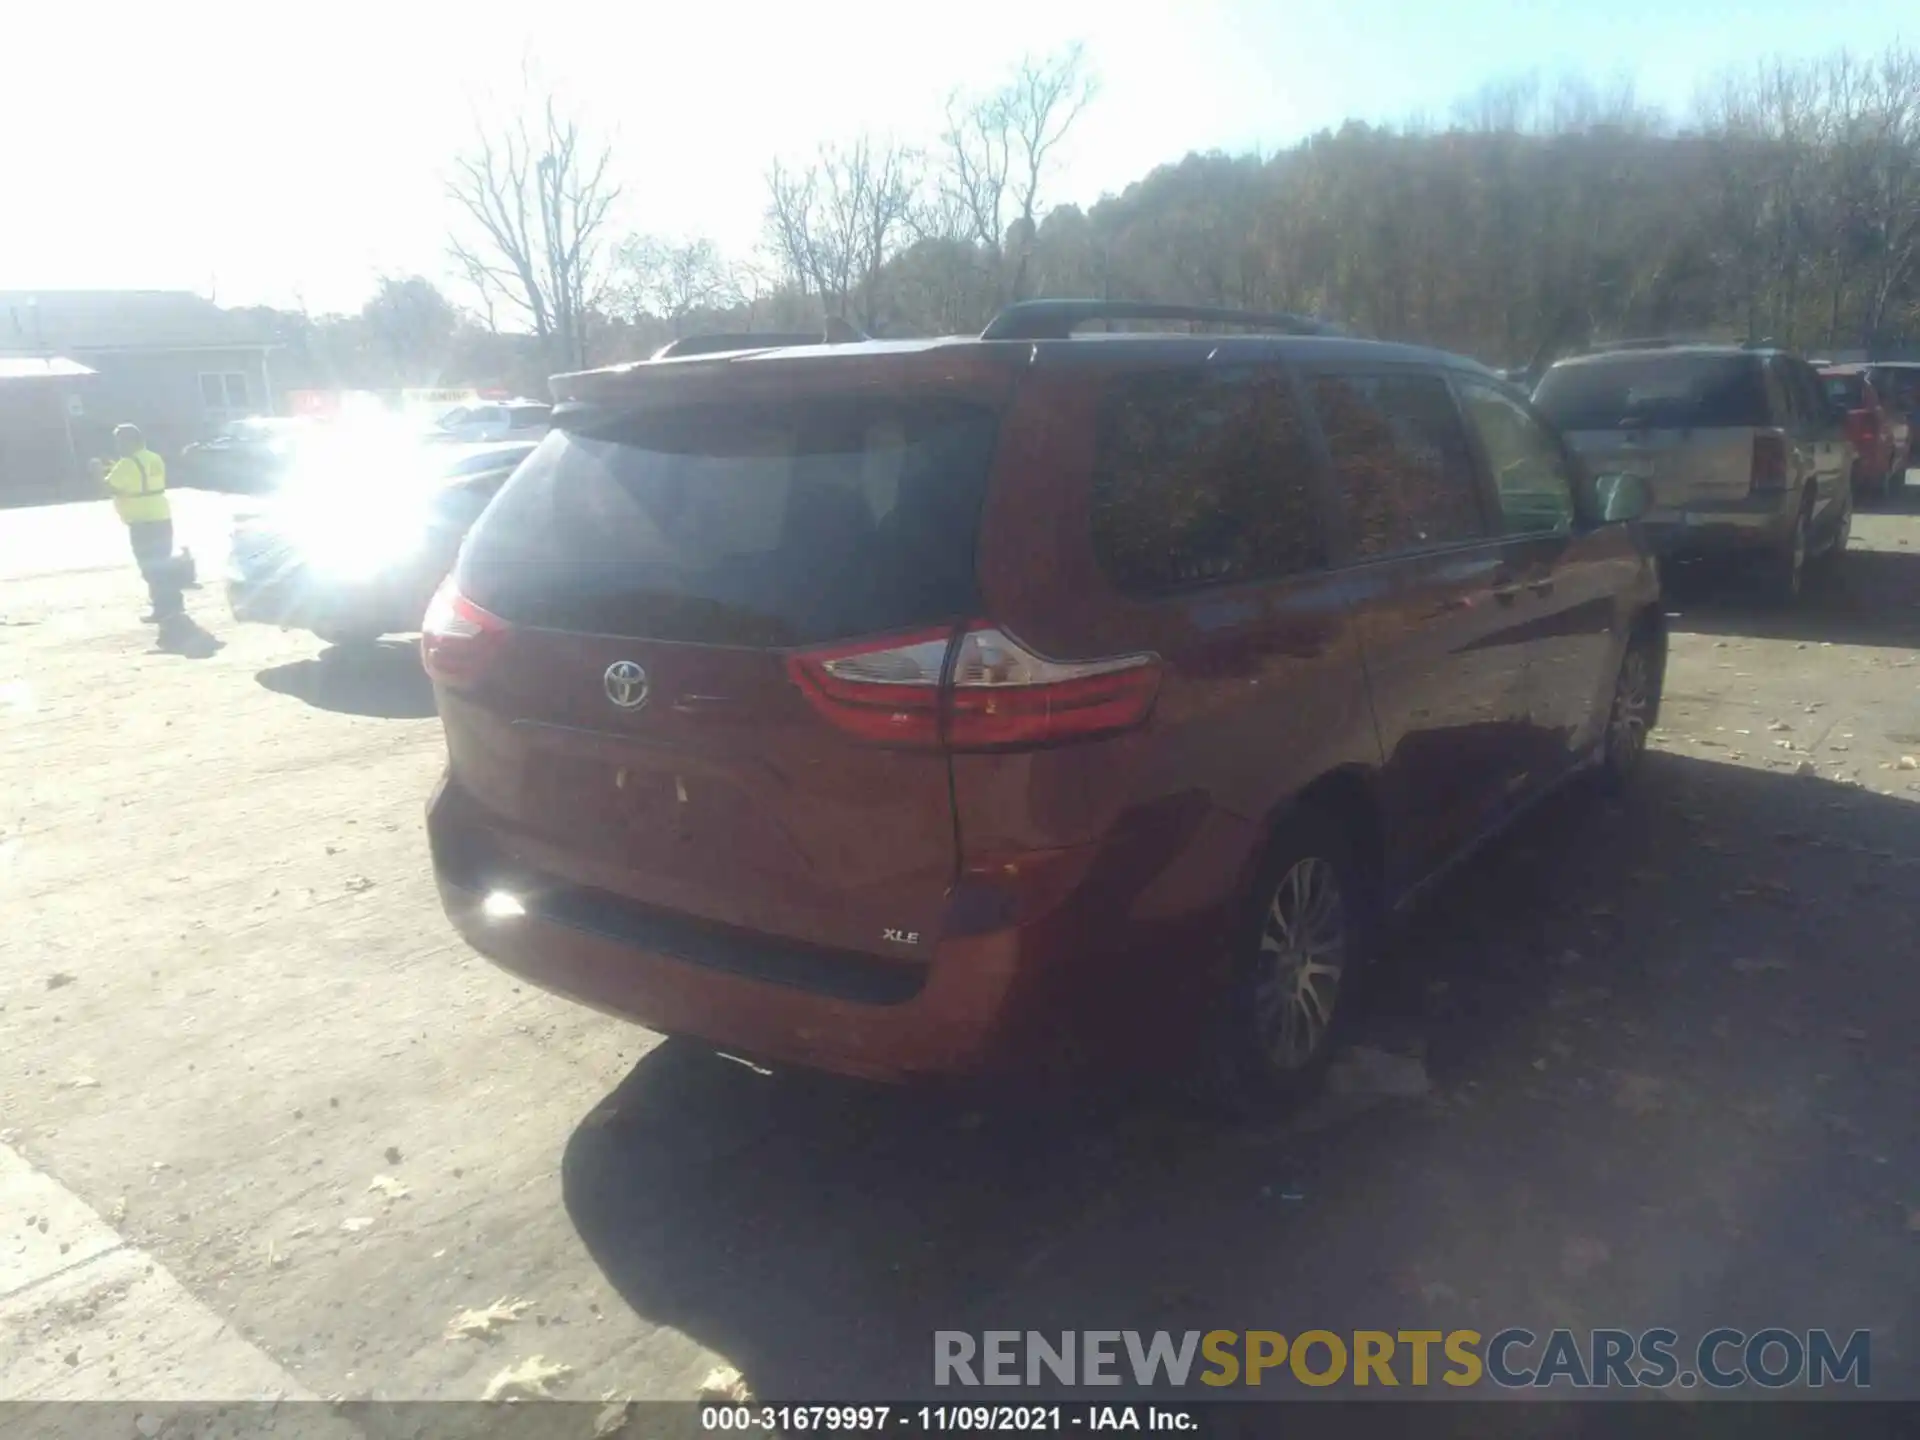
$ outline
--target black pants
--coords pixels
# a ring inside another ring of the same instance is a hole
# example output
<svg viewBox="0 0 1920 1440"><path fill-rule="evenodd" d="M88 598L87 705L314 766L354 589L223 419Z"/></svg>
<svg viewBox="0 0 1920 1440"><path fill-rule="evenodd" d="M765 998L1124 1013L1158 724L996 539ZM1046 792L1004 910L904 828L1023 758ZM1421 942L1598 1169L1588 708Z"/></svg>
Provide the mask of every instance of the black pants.
<svg viewBox="0 0 1920 1440"><path fill-rule="evenodd" d="M154 613L163 617L183 613L182 591L173 555L173 527L169 520L130 523L128 529L133 555L147 584Z"/></svg>

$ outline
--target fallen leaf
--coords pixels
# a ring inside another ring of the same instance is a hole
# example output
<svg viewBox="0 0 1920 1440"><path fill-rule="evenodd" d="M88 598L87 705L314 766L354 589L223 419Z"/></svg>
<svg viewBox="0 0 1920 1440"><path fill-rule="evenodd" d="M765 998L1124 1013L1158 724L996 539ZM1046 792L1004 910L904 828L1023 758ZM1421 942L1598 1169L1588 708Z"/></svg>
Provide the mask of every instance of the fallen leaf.
<svg viewBox="0 0 1920 1440"><path fill-rule="evenodd" d="M56 990L75 983L76 977L66 972L55 972L46 979L46 988L50 990Z"/></svg>
<svg viewBox="0 0 1920 1440"><path fill-rule="evenodd" d="M370 878L363 876L355 876L349 878L345 883L345 889L350 893L362 893L373 888L376 882Z"/></svg>
<svg viewBox="0 0 1920 1440"><path fill-rule="evenodd" d="M704 1403L744 1403L753 1399L752 1393L739 1370L730 1366L720 1366L711 1370L700 1383L696 1397L697 1401Z"/></svg>
<svg viewBox="0 0 1920 1440"><path fill-rule="evenodd" d="M341 1223L340 1230L350 1233L356 1233L366 1230L375 1223L373 1217L353 1216L345 1218Z"/></svg>
<svg viewBox="0 0 1920 1440"><path fill-rule="evenodd" d="M67 1082L67 1088L80 1089L98 1088L100 1083L95 1077L82 1075L74 1078Z"/></svg>
<svg viewBox="0 0 1920 1440"><path fill-rule="evenodd" d="M380 1174L374 1177L367 1188L369 1192L378 1193L390 1201L407 1198L410 1194L410 1189L403 1183L390 1175Z"/></svg>
<svg viewBox="0 0 1920 1440"><path fill-rule="evenodd" d="M533 1355L517 1365L504 1368L488 1382L481 1399L488 1402L549 1398L553 1386L572 1374L572 1366L547 1362L543 1356Z"/></svg>
<svg viewBox="0 0 1920 1440"><path fill-rule="evenodd" d="M489 1305L475 1309L467 1309L456 1314L446 1327L445 1338L451 1340L467 1338L478 1339L492 1339L505 1326L518 1319L522 1313L531 1307L531 1302L519 1299L510 1300L502 1297Z"/></svg>
<svg viewBox="0 0 1920 1440"><path fill-rule="evenodd" d="M625 1431L628 1424L638 1413L634 1401L602 1397L602 1407L596 1417L593 1434L595 1440L609 1440Z"/></svg>
<svg viewBox="0 0 1920 1440"><path fill-rule="evenodd" d="M1773 720L1767 727L1770 732L1784 732L1791 731L1792 727L1790 724L1781 720Z"/></svg>

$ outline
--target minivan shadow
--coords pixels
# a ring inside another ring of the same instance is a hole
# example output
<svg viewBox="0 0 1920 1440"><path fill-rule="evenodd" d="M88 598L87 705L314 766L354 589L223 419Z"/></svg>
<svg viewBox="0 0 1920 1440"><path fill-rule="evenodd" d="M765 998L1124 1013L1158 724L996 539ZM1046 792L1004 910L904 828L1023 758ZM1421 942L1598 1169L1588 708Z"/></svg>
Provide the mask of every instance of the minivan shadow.
<svg viewBox="0 0 1920 1440"><path fill-rule="evenodd" d="M1842 644L1912 648L1920 645L1920 550L1850 550L1839 575L1811 577L1801 599L1791 606L1768 602L1751 576L1724 567L1678 566L1667 578L1666 596L1672 629L1692 633Z"/></svg>
<svg viewBox="0 0 1920 1440"><path fill-rule="evenodd" d="M263 669L255 676L258 683L269 690L288 695L320 709L375 718L408 719L430 718L436 711L432 687L420 664L417 643L386 639L369 645L329 646L319 656Z"/></svg>
<svg viewBox="0 0 1920 1440"><path fill-rule="evenodd" d="M1859 1324L1920 1320L1899 1279L1904 1227L1866 1204L1823 1113L1845 1110L1855 1137L1886 1149L1912 1130L1899 1063L1920 985L1889 937L1903 933L1897 858L1920 857L1920 807L1812 778L1787 777L1659 752L1626 801L1567 794L1468 865L1395 936L1377 973L1361 1043L1425 1052L1433 1093L1362 1104L1337 1094L1273 1122L1230 1124L1164 1098L971 1110L922 1095L800 1075L767 1076L672 1040L650 1051L570 1136L563 1163L565 1205L588 1251L633 1310L727 1356L763 1398L932 1398L934 1330L1496 1328L1510 1324L1615 1324L1634 1316L1698 1333L1733 1314L1860 1315ZM1826 1215L1818 1268L1796 1261L1807 1225ZM1879 1171L1889 1195L1920 1177Z"/></svg>

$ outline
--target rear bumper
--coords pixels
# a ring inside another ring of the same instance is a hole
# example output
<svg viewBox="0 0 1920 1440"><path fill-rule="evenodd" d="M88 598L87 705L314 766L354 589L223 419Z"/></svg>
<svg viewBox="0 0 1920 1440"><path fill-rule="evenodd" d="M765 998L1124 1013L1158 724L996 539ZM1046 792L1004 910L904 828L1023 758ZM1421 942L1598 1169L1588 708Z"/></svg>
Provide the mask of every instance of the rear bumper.
<svg viewBox="0 0 1920 1440"><path fill-rule="evenodd" d="M1657 555L1676 558L1721 553L1766 552L1784 547L1790 537L1797 511L1789 491L1776 495L1651 512L1642 523L1647 542Z"/></svg>
<svg viewBox="0 0 1920 1440"><path fill-rule="evenodd" d="M584 890L520 870L505 844L458 787L444 778L428 805L428 829L441 901L452 924L482 956L529 983L663 1033L689 1037L743 1057L889 1082L1051 1069L1074 1051L1058 986L1047 981L1079 969L1060 951L1072 948L1071 931L1055 913L1030 924L941 939L925 961L895 962L841 952L810 951L650 912L604 892ZM495 888L514 894L526 913L506 918L488 915L483 900Z"/></svg>

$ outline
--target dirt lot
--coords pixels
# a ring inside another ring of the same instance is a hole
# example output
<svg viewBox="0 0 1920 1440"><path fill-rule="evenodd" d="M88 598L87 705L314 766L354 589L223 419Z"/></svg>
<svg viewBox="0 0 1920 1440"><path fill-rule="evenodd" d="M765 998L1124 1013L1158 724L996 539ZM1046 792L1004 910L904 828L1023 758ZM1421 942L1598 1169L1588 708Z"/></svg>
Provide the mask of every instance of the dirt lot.
<svg viewBox="0 0 1920 1440"><path fill-rule="evenodd" d="M570 1368L555 1394L686 1397L714 1364L736 1365L761 1395L901 1397L928 1392L933 1328L1675 1327L1871 1328L1876 1393L1920 1396L1920 948L1913 900L1920 879L1920 743L1920 510L1860 517L1846 583L1793 615L1682 588L1664 733L1639 790L1618 807L1569 797L1471 865L1399 940L1379 977L1367 1044L1424 1062L1427 1095L1337 1094L1279 1126L1228 1129L1167 1103L1117 1099L1072 1113L976 1112L834 1083L759 1075L523 989L464 950L437 913L419 818L441 756L429 694L405 645L352 665L305 638L231 625L213 584L191 598L208 638L183 654L154 651L130 570L56 569L0 583L0 878L8 920L0 952L0 1141L72 1193L228 1327L315 1394L476 1397L500 1369L535 1354ZM30 1285L0 1296L0 1392L120 1394L143 1340L106 1297L61 1310ZM492 1340L445 1338L452 1317L501 1298L529 1302ZM0 515L15 548L31 553L35 515Z"/></svg>

